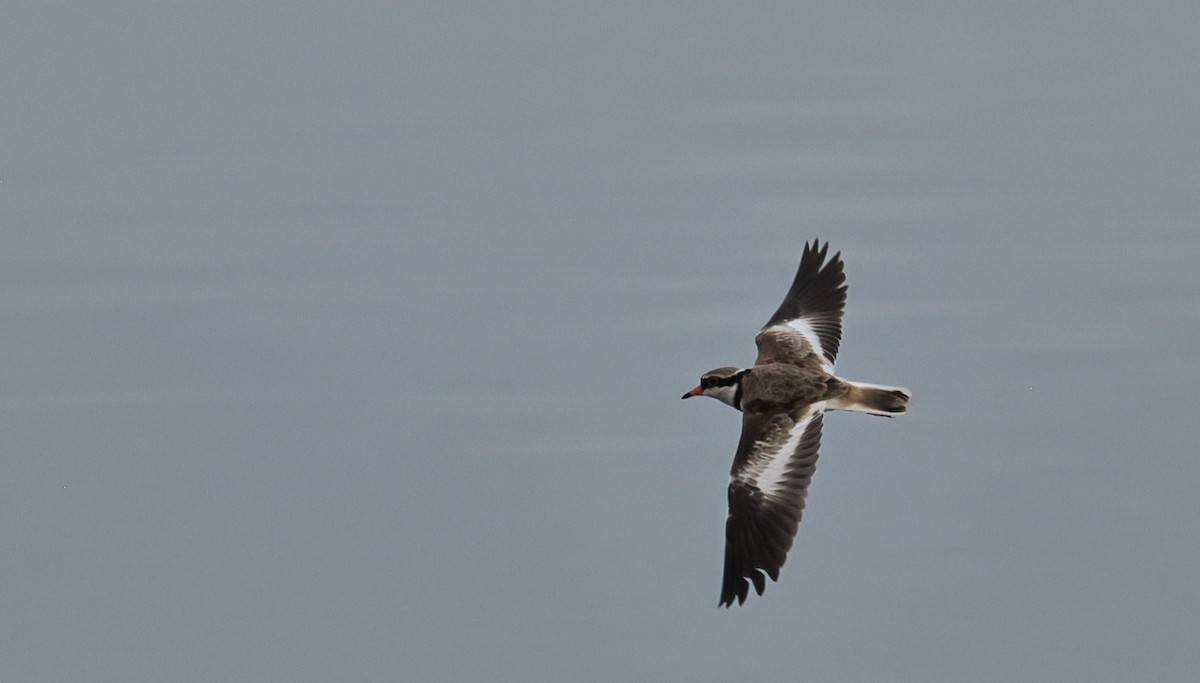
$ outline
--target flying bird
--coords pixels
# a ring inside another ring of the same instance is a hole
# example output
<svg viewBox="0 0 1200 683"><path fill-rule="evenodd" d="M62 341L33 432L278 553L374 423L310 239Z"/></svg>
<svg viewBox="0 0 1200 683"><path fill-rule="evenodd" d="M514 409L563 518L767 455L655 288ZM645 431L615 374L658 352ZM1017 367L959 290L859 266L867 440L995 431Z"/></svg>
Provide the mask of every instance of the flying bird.
<svg viewBox="0 0 1200 683"><path fill-rule="evenodd" d="M827 259L829 244L806 244L795 278L781 305L755 337L758 356L753 368L721 367L702 374L700 384L681 397L710 396L742 412L742 431L731 468L723 580L719 606L741 605L748 596L751 582L759 596L765 591L765 575L776 581L795 537L818 456L824 413L830 410L844 410L889 417L907 412L911 392L904 388L849 381L833 374L840 343L847 289L840 251Z"/></svg>

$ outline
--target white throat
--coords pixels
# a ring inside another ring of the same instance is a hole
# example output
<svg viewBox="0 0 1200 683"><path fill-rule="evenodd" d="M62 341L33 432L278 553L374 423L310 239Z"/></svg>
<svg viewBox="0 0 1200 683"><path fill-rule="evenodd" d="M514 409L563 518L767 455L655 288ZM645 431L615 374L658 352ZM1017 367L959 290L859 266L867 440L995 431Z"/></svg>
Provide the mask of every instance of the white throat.
<svg viewBox="0 0 1200 683"><path fill-rule="evenodd" d="M743 370L736 374L733 383L725 385L720 385L703 389L702 395L714 398L738 410L741 410L740 402L741 396L741 381L748 370Z"/></svg>

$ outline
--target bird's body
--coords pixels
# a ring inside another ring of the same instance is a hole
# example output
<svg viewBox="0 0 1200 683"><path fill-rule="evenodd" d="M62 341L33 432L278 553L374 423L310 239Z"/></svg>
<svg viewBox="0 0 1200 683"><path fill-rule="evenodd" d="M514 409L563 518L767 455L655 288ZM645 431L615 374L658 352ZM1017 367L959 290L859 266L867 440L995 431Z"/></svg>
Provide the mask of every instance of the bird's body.
<svg viewBox="0 0 1200 683"><path fill-rule="evenodd" d="M760 353L752 368L721 367L703 375L700 384L682 397L711 396L743 412L742 433L734 459L728 492L729 514L726 525L725 569L720 605L727 606L745 601L751 582L760 596L765 588L764 574L776 581L795 536L818 455L824 411L845 410L888 416L905 413L911 394L907 389L849 381L835 376L833 371L841 337L841 320L846 298L844 266L837 253L826 263L828 245L807 244L793 284L780 307L755 338Z"/></svg>

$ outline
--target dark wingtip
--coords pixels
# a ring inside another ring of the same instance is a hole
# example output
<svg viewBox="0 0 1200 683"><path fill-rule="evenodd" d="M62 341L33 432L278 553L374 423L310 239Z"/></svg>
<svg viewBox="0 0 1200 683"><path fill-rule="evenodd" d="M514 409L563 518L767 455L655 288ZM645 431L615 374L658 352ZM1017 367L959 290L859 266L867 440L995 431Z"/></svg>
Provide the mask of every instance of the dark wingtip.
<svg viewBox="0 0 1200 683"><path fill-rule="evenodd" d="M829 258L830 243L816 239L805 243L805 248L791 285L783 300L763 329L793 319L803 314L815 315L823 318L822 328L818 330L825 356L832 364L836 359L841 333L841 316L845 305L847 289L844 263L841 259L841 251L836 252Z"/></svg>
<svg viewBox="0 0 1200 683"><path fill-rule="evenodd" d="M750 584L746 579L740 577L731 582L727 582L723 585L721 597L718 607L731 608L735 603L740 606L745 603L749 592Z"/></svg>

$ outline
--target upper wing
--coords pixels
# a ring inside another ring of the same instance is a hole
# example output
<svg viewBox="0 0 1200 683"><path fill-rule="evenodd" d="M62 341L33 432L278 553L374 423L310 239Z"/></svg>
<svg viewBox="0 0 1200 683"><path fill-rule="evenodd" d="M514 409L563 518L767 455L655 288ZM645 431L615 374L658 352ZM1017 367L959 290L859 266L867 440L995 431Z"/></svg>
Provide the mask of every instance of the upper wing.
<svg viewBox="0 0 1200 683"><path fill-rule="evenodd" d="M819 450L824 404L819 403L809 407L804 415L795 416L784 413L744 413L742 434L734 461L728 490L729 510L726 525L725 565L720 605L731 606L735 598L740 605L748 595L751 581L760 596L765 588L764 573L776 581L798 529Z"/></svg>
<svg viewBox="0 0 1200 683"><path fill-rule="evenodd" d="M811 245L806 243L802 258L792 285L778 309L762 329L776 334L756 337L759 347L759 363L780 359L796 360L798 355L807 355L805 344L825 359L831 368L835 361L841 340L842 320L847 290L843 263L838 252L826 261L829 245L814 241Z"/></svg>

